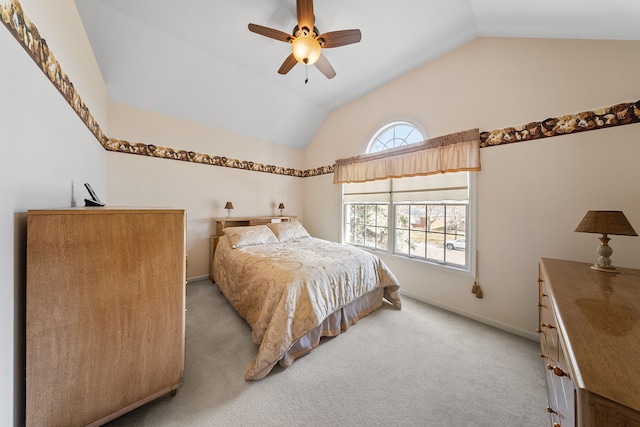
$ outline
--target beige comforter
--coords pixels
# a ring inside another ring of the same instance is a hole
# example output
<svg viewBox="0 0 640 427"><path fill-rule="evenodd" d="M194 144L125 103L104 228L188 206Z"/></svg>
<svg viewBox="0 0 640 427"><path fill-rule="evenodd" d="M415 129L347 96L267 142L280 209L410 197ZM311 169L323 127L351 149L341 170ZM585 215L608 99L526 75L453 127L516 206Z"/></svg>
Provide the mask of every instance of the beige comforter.
<svg viewBox="0 0 640 427"><path fill-rule="evenodd" d="M400 310L401 305L398 281L387 267L377 256L352 246L335 243L315 238L306 238L294 241L231 248L227 236L222 236L218 244L214 260L214 280L230 303L252 328L252 340L260 346L258 353L245 372L245 380L263 379L295 342L320 324L333 312L376 288L384 288L384 298Z"/></svg>

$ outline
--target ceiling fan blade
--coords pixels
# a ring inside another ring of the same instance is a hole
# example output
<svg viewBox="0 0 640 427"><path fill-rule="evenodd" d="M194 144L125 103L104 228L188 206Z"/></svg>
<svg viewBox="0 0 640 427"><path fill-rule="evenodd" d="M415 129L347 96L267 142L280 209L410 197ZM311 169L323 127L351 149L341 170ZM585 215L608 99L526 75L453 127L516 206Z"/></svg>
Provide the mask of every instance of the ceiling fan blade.
<svg viewBox="0 0 640 427"><path fill-rule="evenodd" d="M310 30L314 30L314 21L315 21L313 9L313 0L297 0L297 6L296 8L297 12L298 26L301 30L304 26Z"/></svg>
<svg viewBox="0 0 640 427"><path fill-rule="evenodd" d="M290 54L285 60L282 64L278 71L279 74L286 74L296 65L297 61L293 55L294 54Z"/></svg>
<svg viewBox="0 0 640 427"><path fill-rule="evenodd" d="M317 61L316 60L315 65L320 72L325 75L328 79L333 79L331 78L335 77L336 73L332 66L326 57L322 54L321 54Z"/></svg>
<svg viewBox="0 0 640 427"><path fill-rule="evenodd" d="M285 42L290 42L295 38L290 35L279 30L274 29L255 24L249 23L248 27L250 31L270 38Z"/></svg>
<svg viewBox="0 0 640 427"><path fill-rule="evenodd" d="M323 48L331 48L357 43L361 41L361 33L359 29L352 29L348 30L344 30L329 32L320 35L315 38L318 40Z"/></svg>

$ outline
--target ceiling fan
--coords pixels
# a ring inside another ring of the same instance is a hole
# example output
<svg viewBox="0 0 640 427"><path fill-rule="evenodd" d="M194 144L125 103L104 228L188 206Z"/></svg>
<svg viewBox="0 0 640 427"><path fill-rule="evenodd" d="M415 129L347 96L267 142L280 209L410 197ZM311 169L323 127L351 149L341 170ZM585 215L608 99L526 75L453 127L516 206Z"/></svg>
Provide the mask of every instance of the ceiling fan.
<svg viewBox="0 0 640 427"><path fill-rule="evenodd" d="M292 44L292 52L284 61L278 71L279 74L287 74L298 62L307 65L315 65L321 73L329 79L335 77L336 73L332 66L322 52L322 48L333 48L360 42L361 38L361 33L359 29L354 29L335 31L320 34L318 30L314 25L315 19L313 8L313 0L297 0L296 8L298 25L295 26L291 35L278 30L250 23L248 27L250 31L270 38Z"/></svg>

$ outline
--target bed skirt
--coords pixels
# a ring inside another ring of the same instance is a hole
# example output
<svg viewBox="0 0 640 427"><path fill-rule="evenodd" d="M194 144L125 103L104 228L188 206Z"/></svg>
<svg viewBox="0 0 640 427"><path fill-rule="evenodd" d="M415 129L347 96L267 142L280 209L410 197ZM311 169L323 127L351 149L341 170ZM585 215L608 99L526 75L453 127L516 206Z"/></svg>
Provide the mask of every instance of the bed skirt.
<svg viewBox="0 0 640 427"><path fill-rule="evenodd" d="M360 319L380 308L383 303L383 288L379 287L361 296L352 302L340 308L331 314L318 326L302 337L296 340L278 363L280 366L285 368L289 366L298 358L308 353L319 345L321 337L334 337L345 331Z"/></svg>

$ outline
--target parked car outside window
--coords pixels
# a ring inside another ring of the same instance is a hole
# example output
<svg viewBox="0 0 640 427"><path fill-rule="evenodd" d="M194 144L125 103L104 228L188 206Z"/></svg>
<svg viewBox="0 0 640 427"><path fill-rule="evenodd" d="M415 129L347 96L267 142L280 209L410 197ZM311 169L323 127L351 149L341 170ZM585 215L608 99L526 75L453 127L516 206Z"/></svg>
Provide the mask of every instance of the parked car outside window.
<svg viewBox="0 0 640 427"><path fill-rule="evenodd" d="M466 246L465 238L462 238L455 240L446 244L446 248L448 249L465 250Z"/></svg>

